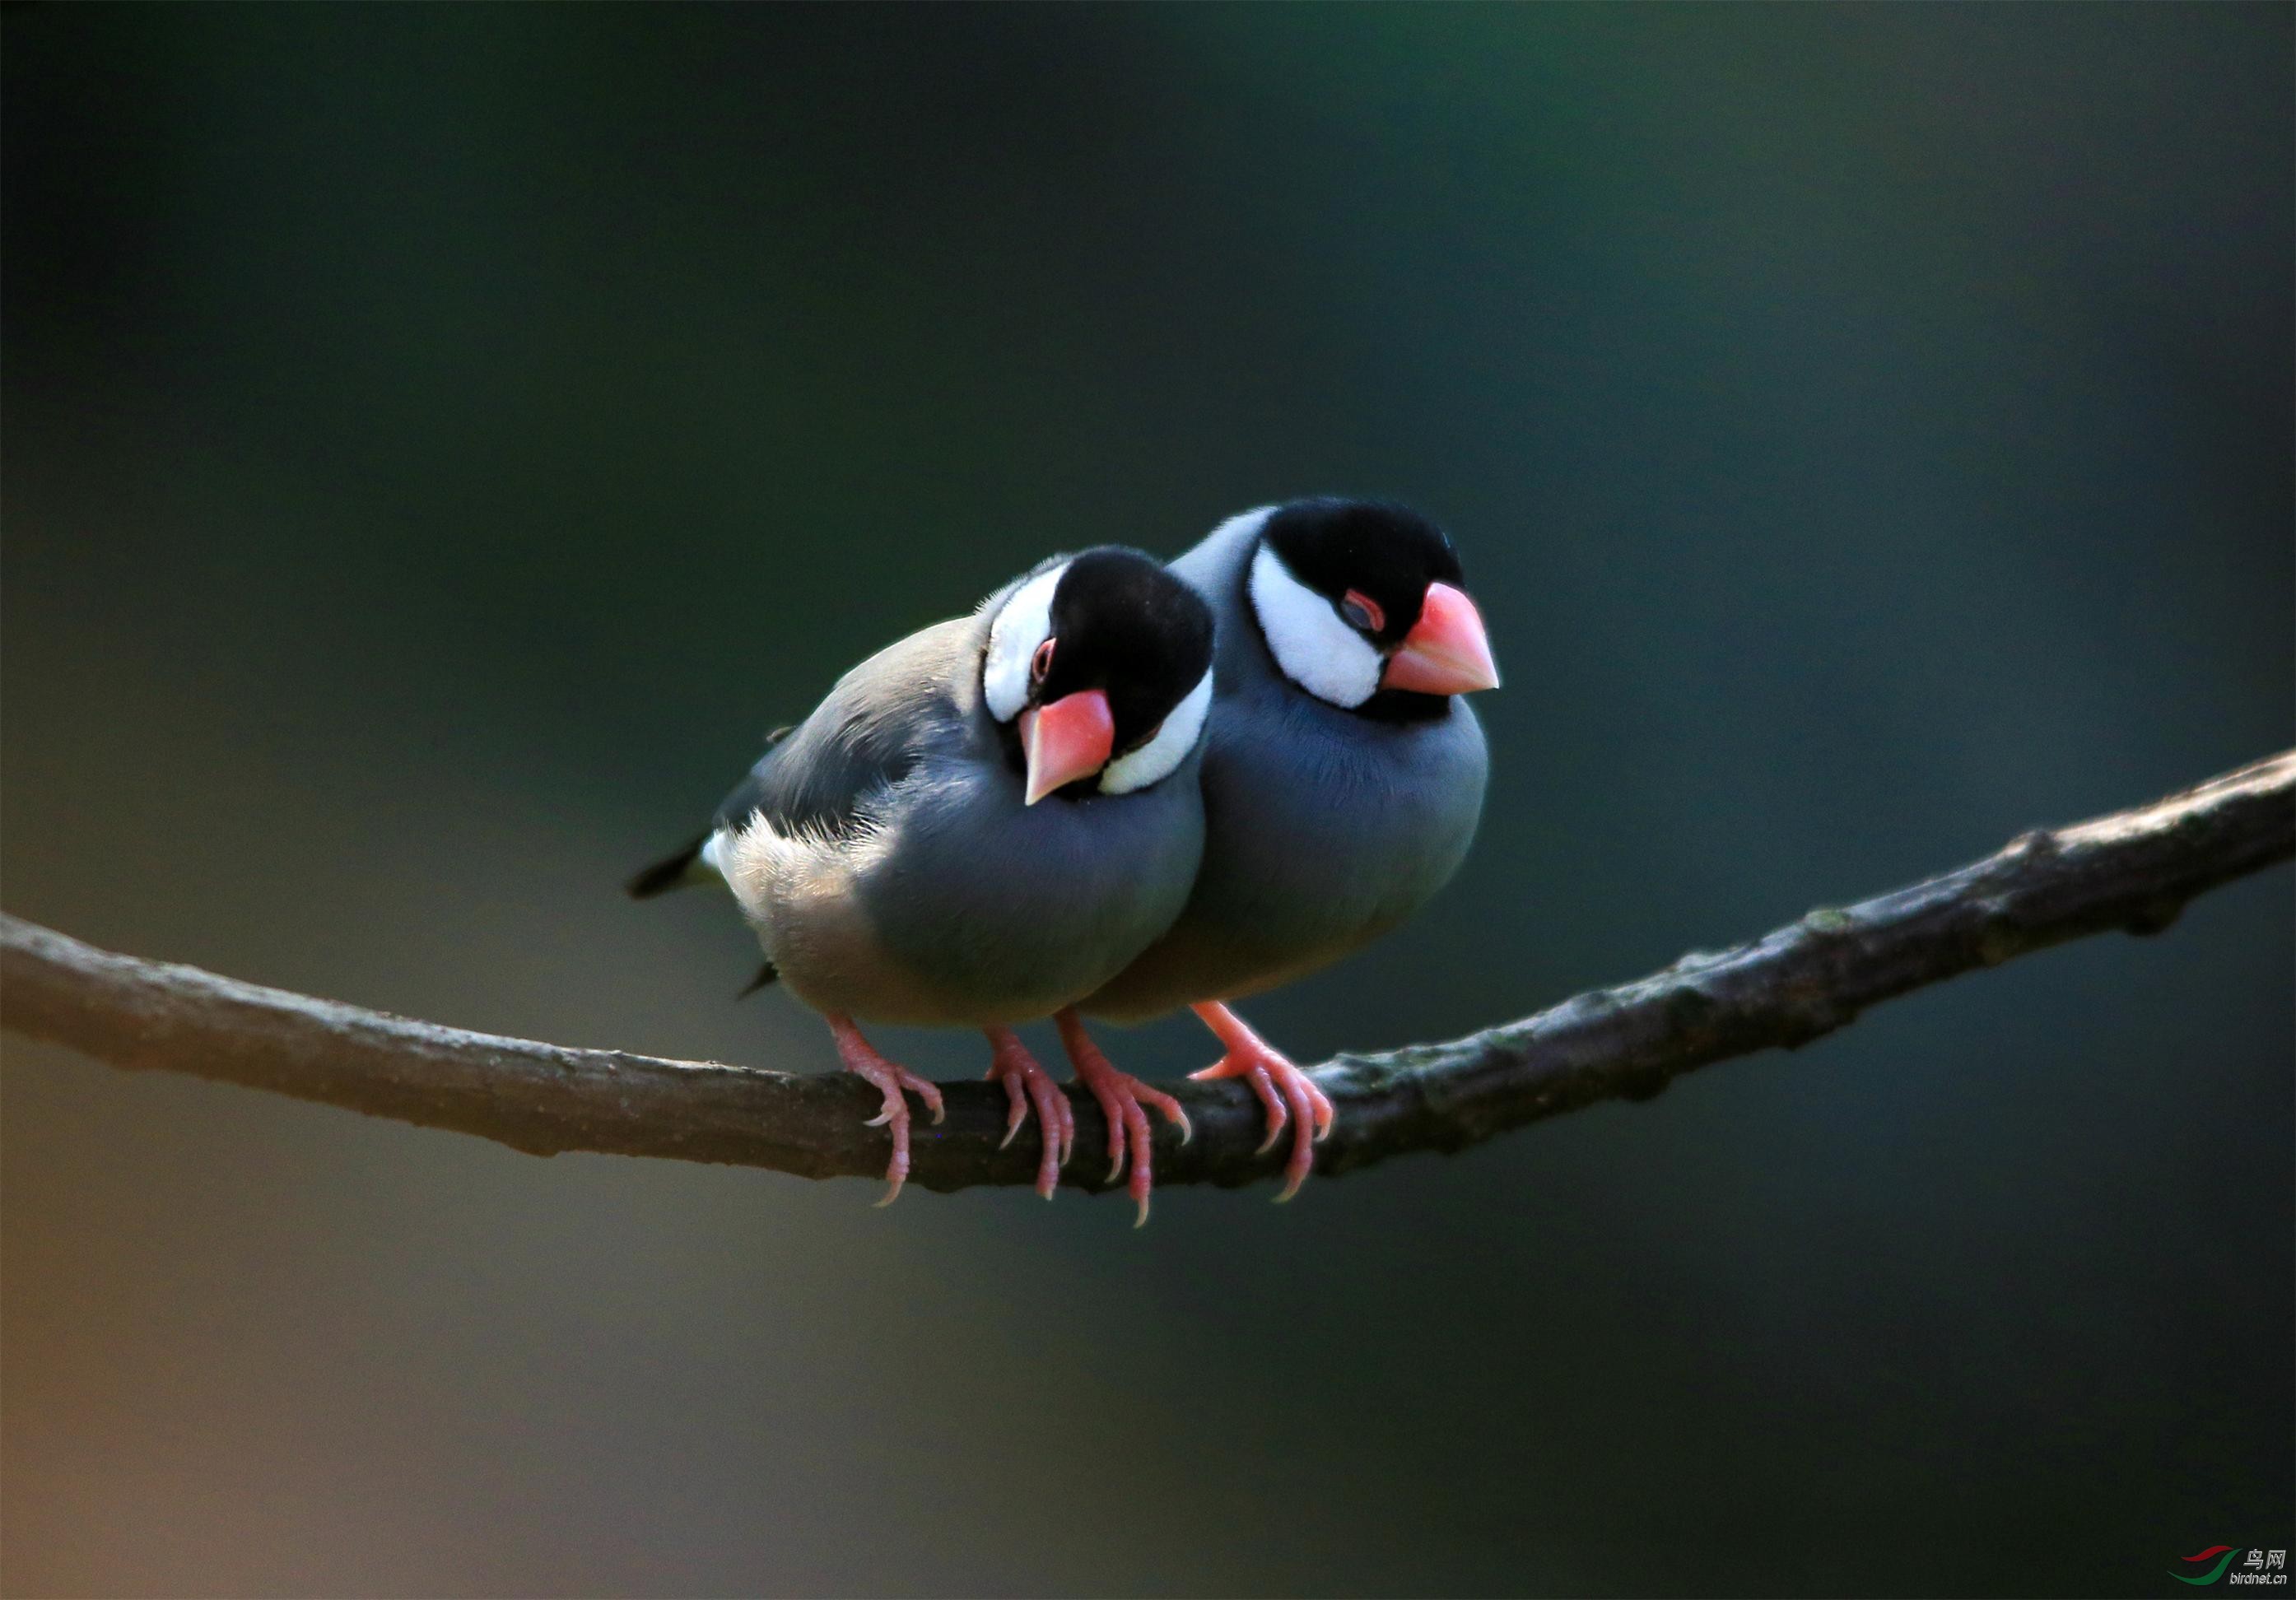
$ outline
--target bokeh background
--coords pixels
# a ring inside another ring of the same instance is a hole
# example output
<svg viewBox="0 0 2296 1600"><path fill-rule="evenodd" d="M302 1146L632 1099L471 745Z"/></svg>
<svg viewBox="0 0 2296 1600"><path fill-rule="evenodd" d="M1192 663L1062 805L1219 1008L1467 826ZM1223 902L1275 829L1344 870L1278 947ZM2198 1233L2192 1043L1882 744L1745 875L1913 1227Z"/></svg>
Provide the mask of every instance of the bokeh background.
<svg viewBox="0 0 2296 1600"><path fill-rule="evenodd" d="M704 817L758 745L865 651L973 600L1047 550L1109 539L1177 551L1230 510L1302 491L1398 494L1452 527L1501 652L1489 813L1469 869L1408 933L1250 1011L1301 1057L1449 1035L1976 855L2023 828L2145 800L2292 740L2292 12L2287 8L83 9L29 5L4 27L4 906L107 945L480 1029L828 1071L826 1032L780 994L733 1003L754 951L725 902L628 905L619 879ZM1304 1196L1171 1191L1139 1235L1118 1204L983 1192L873 1210L873 1185L503 1148L186 1079L133 1078L12 1040L4 1056L0 1583L15 1594L2165 1592L2175 1559L2206 1546L2292 1543L2292 909L2285 869L2210 895L2161 939L2097 939L1901 1000L1805 1053L1751 1060L1448 1158L1409 1158ZM1148 1076L1201 1065L1208 1041L1171 1023L1115 1039ZM976 1039L887 1033L933 1076L977 1074Z"/></svg>

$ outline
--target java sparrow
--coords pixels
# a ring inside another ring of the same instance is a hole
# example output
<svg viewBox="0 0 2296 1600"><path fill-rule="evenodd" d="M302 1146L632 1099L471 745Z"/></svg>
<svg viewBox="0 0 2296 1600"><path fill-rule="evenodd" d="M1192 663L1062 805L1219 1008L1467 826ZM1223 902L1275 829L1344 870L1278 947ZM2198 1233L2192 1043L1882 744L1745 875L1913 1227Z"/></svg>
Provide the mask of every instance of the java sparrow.
<svg viewBox="0 0 2296 1600"><path fill-rule="evenodd" d="M1308 1077L1244 1024L1225 1002L1278 985L1346 955L1402 921L1450 878L1467 852L1481 810L1488 765L1484 734L1462 697L1499 682L1486 633L1448 538L1431 522L1396 504L1321 497L1261 508L1230 518L1171 565L1210 605L1218 622L1215 702L1201 771L1208 829L1203 859L1186 907L1163 937L1083 1003L1086 1011L1131 1021L1188 1004L1221 1041L1225 1056L1196 1078L1244 1077L1265 1103L1270 1145L1291 1120L1295 1136L1280 1200L1293 1196L1312 1164L1311 1139L1329 1133L1332 1106Z"/></svg>
<svg viewBox="0 0 2296 1600"><path fill-rule="evenodd" d="M898 1195L910 1164L907 1090L941 1117L939 1091L870 1047L857 1021L980 1028L1011 1101L1007 1141L1034 1106L1045 1147L1037 1187L1048 1199L1076 1133L1068 1102L1013 1033L1014 1024L1055 1014L1070 1059L1108 1116L1112 1183L1131 1157L1131 1191L1145 1220L1151 1177L1147 1104L1187 1132L1178 1102L1115 1070L1092 1044L1072 1007L1133 961L1180 913L1196 873L1204 834L1196 768L1212 692L1213 617L1202 598L1150 556L1103 546L1046 561L998 591L975 614L923 629L850 669L808 718L776 740L718 812L710 831L629 881L641 899L685 882L722 878L757 931L772 976L828 1020L843 1065L880 1090L893 1145L886 1203Z"/></svg>

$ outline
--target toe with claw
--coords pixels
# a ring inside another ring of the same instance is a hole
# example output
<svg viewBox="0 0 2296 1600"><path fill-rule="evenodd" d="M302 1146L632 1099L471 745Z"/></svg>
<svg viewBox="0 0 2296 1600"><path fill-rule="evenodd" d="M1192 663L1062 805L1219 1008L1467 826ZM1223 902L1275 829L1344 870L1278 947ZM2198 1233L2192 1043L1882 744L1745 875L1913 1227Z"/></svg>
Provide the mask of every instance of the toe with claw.
<svg viewBox="0 0 2296 1600"><path fill-rule="evenodd" d="M1000 1148L1010 1144L1033 1109L1041 1132L1042 1152L1035 1188L1043 1198L1052 1200L1060 1171L1072 1153L1075 1138L1074 1114L1065 1095L1008 1027L983 1030L991 1045L992 1059L987 1076L1003 1082L1009 1099L1008 1123Z"/></svg>
<svg viewBox="0 0 2296 1600"><path fill-rule="evenodd" d="M1128 1155L1132 1172L1127 1188L1138 1208L1135 1227L1144 1225L1148 1218L1152 1181L1150 1126L1143 1106L1152 1106L1179 1130L1184 1144L1193 1134L1185 1112L1175 1098L1115 1068L1091 1041L1073 1008L1058 1013L1055 1019L1067 1053L1078 1073L1078 1082L1095 1096L1109 1125L1110 1183L1123 1176Z"/></svg>
<svg viewBox="0 0 2296 1600"><path fill-rule="evenodd" d="M883 1097L882 1111L865 1126L888 1126L894 1147L887 1171L889 1190L877 1204L890 1204L899 1195L910 1167L910 1114L903 1092L914 1093L931 1111L937 1124L945 1115L941 1095L935 1086L882 1056L864 1039L849 1017L833 1016L828 1019L843 1066L876 1087Z"/></svg>
<svg viewBox="0 0 2296 1600"><path fill-rule="evenodd" d="M1208 1001L1191 1008L1220 1041L1226 1052L1218 1063L1190 1075L1198 1081L1240 1077L1248 1082L1266 1107L1267 1133L1259 1149L1264 1152L1277 1142L1288 1122L1292 1131L1292 1147L1284 1169L1284 1186L1276 1197L1279 1204L1294 1197L1313 1165L1313 1144L1329 1136L1335 1114L1331 1100L1301 1069L1263 1041L1224 1004Z"/></svg>

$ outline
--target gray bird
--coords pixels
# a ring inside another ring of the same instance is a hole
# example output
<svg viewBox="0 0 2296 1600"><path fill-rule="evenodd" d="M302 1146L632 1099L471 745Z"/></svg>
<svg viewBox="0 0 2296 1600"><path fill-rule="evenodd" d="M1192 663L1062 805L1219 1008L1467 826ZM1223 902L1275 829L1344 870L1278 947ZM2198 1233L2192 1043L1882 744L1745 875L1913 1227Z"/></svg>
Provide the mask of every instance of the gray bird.
<svg viewBox="0 0 2296 1600"><path fill-rule="evenodd" d="M1488 764L1482 730L1461 696L1498 684L1488 639L1449 541L1434 524L1399 506L1358 500L1305 499L1233 517L1171 565L1210 605L1218 622L1215 702L1201 771L1208 837L1187 907L1160 940L1082 1004L1091 1013L1132 1021L1189 1005L1222 1041L1224 1057L1196 1078L1243 1077L1265 1102L1270 1146L1291 1121L1295 1137L1280 1200L1294 1195L1312 1163L1311 1139L1329 1133L1332 1103L1304 1073L1247 1027L1225 1003L1278 985L1346 955L1400 923L1451 877L1467 853L1480 816Z"/></svg>
<svg viewBox="0 0 2296 1600"><path fill-rule="evenodd" d="M1204 839L1196 766L1212 693L1213 616L1202 599L1150 556L1104 546L1047 561L997 592L975 614L923 629L849 670L807 719L778 739L718 812L710 831L629 881L640 899L687 882L723 879L758 932L767 960L760 983L778 979L829 1021L843 1065L880 1089L893 1144L887 1203L898 1195L909 1166L908 1090L941 1117L939 1091L869 1046L857 1021L980 1028L1010 1098L1009 1140L1034 1106L1045 1145L1037 1188L1048 1198L1075 1137L1068 1102L1013 1034L1013 1024L1054 1014L1076 1072L1108 1115L1112 1182L1131 1158L1131 1188L1144 1221L1151 1179L1147 1104L1187 1132L1178 1103L1113 1068L1087 1039L1072 1005L1121 970L1169 926L1187 900Z"/></svg>

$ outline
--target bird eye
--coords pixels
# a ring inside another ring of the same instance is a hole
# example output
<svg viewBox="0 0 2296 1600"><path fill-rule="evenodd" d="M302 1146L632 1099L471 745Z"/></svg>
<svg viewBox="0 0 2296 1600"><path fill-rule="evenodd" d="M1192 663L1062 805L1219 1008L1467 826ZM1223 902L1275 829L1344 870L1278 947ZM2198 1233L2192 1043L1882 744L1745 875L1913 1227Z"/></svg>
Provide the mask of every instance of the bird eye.
<svg viewBox="0 0 2296 1600"><path fill-rule="evenodd" d="M1031 658L1029 672L1032 682L1042 683L1048 675L1054 655L1054 641L1049 637L1039 644Z"/></svg>
<svg viewBox="0 0 2296 1600"><path fill-rule="evenodd" d="M1383 629L1385 623L1383 608L1374 600L1359 591L1350 589L1341 602L1341 613L1350 625L1365 633L1375 633Z"/></svg>

